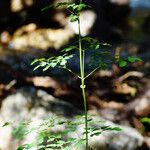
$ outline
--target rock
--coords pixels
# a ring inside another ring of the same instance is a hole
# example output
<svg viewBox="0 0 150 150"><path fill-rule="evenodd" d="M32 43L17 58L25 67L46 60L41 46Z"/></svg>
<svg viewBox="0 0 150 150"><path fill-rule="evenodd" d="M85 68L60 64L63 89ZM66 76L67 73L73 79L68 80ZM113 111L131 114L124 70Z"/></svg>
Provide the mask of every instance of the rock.
<svg viewBox="0 0 150 150"><path fill-rule="evenodd" d="M69 42L69 40L75 36L75 34L78 34L78 26L77 22L70 22L70 18L68 17L67 17L63 19L64 29L62 28L58 29L54 29L48 28L49 29L40 28L38 29L36 24L35 23L31 23L27 25L25 25L16 30L12 37L12 40L10 40L10 36L7 32L7 37L9 37L8 43L9 47L13 49L18 50L24 51L33 48L47 50L48 48L52 48L59 49L63 46ZM96 19L96 15L93 11L89 10L88 10L81 12L81 34L84 36L88 35ZM1 34L1 41L4 45L6 42L6 32L5 35L5 37L3 32L3 34ZM56 18L60 18L56 20L59 21L61 23L60 17L59 17L60 13L59 12L58 16L56 12L55 18Z"/></svg>
<svg viewBox="0 0 150 150"><path fill-rule="evenodd" d="M150 137L145 137L145 142L148 148L150 149Z"/></svg>
<svg viewBox="0 0 150 150"><path fill-rule="evenodd" d="M27 119L31 119L30 113L29 112L30 110L34 111L35 109L40 108L40 106L47 110L52 112L56 114L61 114L66 116L78 114L78 110L76 114L76 107L75 109L72 105L62 101L52 96L41 90L36 91L36 89L32 88L26 89L28 88L24 88L20 90L19 90L16 94L8 96L3 102L1 110L1 116L5 118L5 121L12 121L19 122L22 120ZM67 108L67 113L66 111ZM10 109L7 109L8 108Z"/></svg>
<svg viewBox="0 0 150 150"><path fill-rule="evenodd" d="M10 42L11 38L10 33L9 35L8 31L3 31L0 35L0 42L4 44L8 44Z"/></svg>
<svg viewBox="0 0 150 150"><path fill-rule="evenodd" d="M137 115L142 116L146 116L150 115L150 89L149 89L144 93L146 94L144 94L140 97L137 99L137 103L135 107L135 111Z"/></svg>
<svg viewBox="0 0 150 150"><path fill-rule="evenodd" d="M96 14L95 12L90 10L86 10L86 11L81 12L81 17L80 15L81 22L80 20L81 26L80 24L81 30L81 35L84 36L88 36L86 35L90 34L90 32L96 20L97 15ZM69 17L66 25L67 28L69 28L74 31L74 33L78 34L78 23L76 22L70 22L70 18Z"/></svg>
<svg viewBox="0 0 150 150"><path fill-rule="evenodd" d="M128 5L130 0L110 0L111 3L114 3L120 5Z"/></svg>
<svg viewBox="0 0 150 150"><path fill-rule="evenodd" d="M15 142L11 142L12 140L12 136L11 135L12 131L12 127L8 126L7 127L3 127L1 126L5 123L1 116L0 117L0 136L1 134L0 143L0 149L3 150L9 150L10 148L9 147L11 144L11 149L14 150L15 150L16 147L13 147L17 144Z"/></svg>
<svg viewBox="0 0 150 150"><path fill-rule="evenodd" d="M1 26L0 30L3 31L4 29L13 32L17 29L24 24L27 24L32 22L38 24L40 28L64 28L65 23L61 23L62 21L64 22L68 21L67 16L68 16L63 9L59 10L55 9L51 9L44 11L46 12L41 12L41 9L48 5L56 2L60 0L53 0L51 1L47 0L41 1L43 0L35 0L37 1L29 0L10 0L12 1L6 0L8 1L2 2L2 6L0 6L0 20ZM94 34L97 38L98 37L103 40L108 40L112 37L119 38L127 25L127 18L130 12L130 9L128 3L129 0L97 0L93 1L87 1L88 4L92 6L94 11L90 10L87 10L83 13L84 21L87 24L81 29L85 30L82 34L83 35L90 33ZM64 20L60 16L56 21L54 16L57 16L58 13L63 15L60 15L63 16ZM77 33L76 29L76 25L73 24L72 27L75 31ZM93 28L92 32L90 32L90 31L91 26ZM97 16L96 23L95 20L95 16ZM95 22L94 28L93 26L92 26L94 22ZM86 31L85 28L85 27L87 27ZM16 13L12 13L12 11L14 12Z"/></svg>
<svg viewBox="0 0 150 150"><path fill-rule="evenodd" d="M34 27L30 26L35 24L29 24L23 27L22 27L15 32L13 37L11 41L9 43L9 47L13 49L18 50L24 51L29 50L32 48L47 50L49 48L53 48L58 49L64 45L69 42L69 41L74 35L73 31L68 29L37 29L36 31L36 27L32 26ZM28 27L32 27L33 28L31 32L31 29ZM24 32L25 30L25 34Z"/></svg>
<svg viewBox="0 0 150 150"><path fill-rule="evenodd" d="M72 106L72 105L62 101L52 96L41 90L36 91L34 88L22 88L22 89L18 91L14 94L9 96L5 99L3 101L1 109L0 120L0 136L1 134L0 141L0 149L5 150L10 150L9 146L10 148L11 146L11 150L16 150L19 145L22 144L33 141L36 138L32 138L36 136L34 132L30 135L28 136L20 143L12 137L11 132L13 131L13 127L19 125L20 121L27 120L31 120L32 122L29 126L35 127L39 126L45 118L52 116L61 114L62 115L68 117L66 116L71 116L80 113L80 111ZM11 126L1 127L6 123L4 122L9 122L14 124ZM5 139L4 143L3 139Z"/></svg>
<svg viewBox="0 0 150 150"><path fill-rule="evenodd" d="M43 77L37 76L31 78L27 78L27 81L31 82L32 81L34 85L34 86L47 88L51 88L56 89L54 90L60 89L60 85L57 81L52 78L48 76Z"/></svg>
<svg viewBox="0 0 150 150"><path fill-rule="evenodd" d="M101 150L99 149L104 148L104 150L132 150L136 149L141 146L142 146L143 142L143 138L140 134L139 132L132 128L123 126L119 126L123 131L119 133L110 132L106 132L100 136L96 138L91 139L91 143L92 141L94 142L90 144L93 145L98 148L93 149L95 150ZM108 121L109 126L111 124L111 126L116 126L118 125L114 124L109 123ZM103 143L102 143L98 141L103 141ZM94 145L99 145L97 146Z"/></svg>
<svg viewBox="0 0 150 150"><path fill-rule="evenodd" d="M24 1L20 0L11 0L11 10L12 12L16 12L20 11L26 7L26 6L30 7L29 6L33 5L33 0L22 0Z"/></svg>
<svg viewBox="0 0 150 150"><path fill-rule="evenodd" d="M143 137L137 130L130 127L125 126L121 125L118 125L107 120L106 119L106 123L104 123L106 125L108 125L112 127L119 127L123 130L119 132L106 131L104 132L99 136L90 137L89 141L89 145L90 145L92 149L97 150L134 150L142 146L143 142L144 142L144 138ZM81 135L82 132L84 127L83 128L80 126L77 131L78 135L82 136ZM92 118L94 118L94 120L104 120L103 118L96 116ZM91 114L91 112L88 113ZM99 123L98 126L100 125ZM93 115L93 112L92 113ZM94 113L95 115L95 112ZM103 125L103 122L102 124Z"/></svg>
<svg viewBox="0 0 150 150"><path fill-rule="evenodd" d="M114 92L120 94L129 94L134 97L137 92L137 89L128 85L127 83L123 83L115 82L113 86L114 88Z"/></svg>
<svg viewBox="0 0 150 150"><path fill-rule="evenodd" d="M69 116L73 116L77 114L81 114L83 112L72 106L72 105L55 98L52 96L41 90L37 90L33 88L29 87L27 88L23 88L17 91L16 93L9 96L3 101L1 109L0 122L1 127L0 128L0 148L3 150L10 150L11 146L11 150L15 150L18 146L18 145L23 144L30 142L30 143L34 140L37 135L34 131L33 133L28 135L25 139L20 142L19 142L12 137L11 133L13 129L14 126L18 125L20 121L24 120L31 120L30 127L36 127L40 125L43 121L46 118L52 116L56 116L60 114L66 117ZM90 138L90 143L91 147L94 147L94 150L98 150L101 148L109 150L133 150L141 146L143 142L143 137L134 129L130 127L120 126L109 121L106 121L106 124L109 125L122 128L124 130L120 132L105 132L101 135L97 137ZM84 126L80 125L77 128L76 132L69 134L69 137L76 137L78 132L79 138L83 130ZM5 122L13 122L13 125L4 127L1 126L5 124ZM96 115L93 120L104 120L104 119L100 117L96 114ZM89 114L93 114L93 112L89 112ZM5 142L1 142L4 138Z"/></svg>

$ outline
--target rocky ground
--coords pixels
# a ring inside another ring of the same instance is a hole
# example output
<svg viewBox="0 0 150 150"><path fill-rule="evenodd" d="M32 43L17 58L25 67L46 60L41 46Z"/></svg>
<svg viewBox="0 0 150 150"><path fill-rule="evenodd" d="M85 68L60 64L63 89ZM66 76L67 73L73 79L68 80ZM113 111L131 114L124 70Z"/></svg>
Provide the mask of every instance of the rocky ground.
<svg viewBox="0 0 150 150"><path fill-rule="evenodd" d="M0 132L1 136L0 139L0 146L2 150L8 150L11 146L11 150L16 149L19 144L24 144L28 142L30 142L31 143L34 138L35 134L32 134L28 137L20 142L19 142L13 137L12 137L11 133L13 129L13 126L18 125L20 121L24 120L32 120L32 126L38 126L46 117L50 117L54 115L58 115L60 114L64 116L65 117L69 117L79 114L80 114L84 113L80 110L79 110L72 105L59 99L55 98L51 95L42 90L38 90L34 88L28 87L29 88L25 87L18 90L13 94L10 95L6 98L5 98L1 108L1 114L0 118L1 122L1 125L5 123L6 122L14 122L12 126L1 127ZM112 132L107 132L98 137L94 137L90 139L90 145L96 150L103 148L102 149L128 150L137 149L137 148L142 146L144 142L144 139L142 135L136 130L130 127L123 125L118 125L113 123L109 121L107 121L107 125L116 126L120 127L124 131L122 131L118 133ZM105 120L99 116L99 112L92 110L94 111L89 111L89 114L95 114L95 120L99 119L101 120ZM76 132L81 135L81 130L82 126L74 132ZM74 137L74 133L69 136Z"/></svg>

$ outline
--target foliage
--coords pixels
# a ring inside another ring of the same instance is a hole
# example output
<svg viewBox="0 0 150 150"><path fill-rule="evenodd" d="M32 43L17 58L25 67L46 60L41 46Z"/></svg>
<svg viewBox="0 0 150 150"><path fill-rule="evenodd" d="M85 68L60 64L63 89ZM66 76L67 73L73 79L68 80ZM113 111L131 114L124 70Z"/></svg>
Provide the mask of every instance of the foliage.
<svg viewBox="0 0 150 150"><path fill-rule="evenodd" d="M123 60L122 59L119 61L119 65L120 67L124 67L129 63L135 63L133 62L143 61L139 58L134 56L129 56L127 59Z"/></svg>
<svg viewBox="0 0 150 150"><path fill-rule="evenodd" d="M110 44L105 43L101 43L96 39L89 37L81 37L80 20L80 14L82 10L91 6L86 5L82 0L79 1L79 3L73 3L68 0L67 2L62 2L55 4L57 5L52 5L45 8L43 10L53 7L59 8L57 7L63 7L67 9L69 11L70 15L70 22L77 22L78 24L79 37L77 43L76 41L75 45L72 45L66 48L61 51L62 53L60 56L52 57L48 59L43 58L41 59L37 59L32 62L31 65L37 64L34 70L41 68L45 71L50 68L59 67L57 68L62 68L67 70L79 78L81 82L80 89L81 87L82 91L84 106L85 117L84 120L85 128L85 132L86 150L87 150L89 146L88 143L88 134L91 133L90 136L98 135L102 132L95 129L96 130L90 130L90 128L88 128L88 124L87 107L87 102L85 89L86 87L85 83L84 83L86 78L93 74L97 69L101 68L103 69L107 67L108 66L108 62L104 61L107 59L104 56L108 55L109 52L102 52L97 56L101 56L101 59L97 57L96 61L97 61L95 68L89 73L86 76L85 73L85 52L91 50L97 50L101 47L99 46L110 46ZM73 54L69 54L74 50L78 50L79 52L79 59L80 71L80 75L79 75L68 68L67 63L69 59L73 57ZM114 128L104 128L110 130ZM91 64L94 61L87 65L91 65ZM111 59L112 57L110 56L109 58ZM94 54L92 57L95 56ZM93 61L95 59L94 57ZM95 133L92 132L96 131L95 132Z"/></svg>
<svg viewBox="0 0 150 150"><path fill-rule="evenodd" d="M74 133L79 134L75 132L77 131L77 126L84 126L84 121L85 115L77 115L74 120L70 119L67 119L60 116L52 116L47 119L42 123L39 126L35 127L30 126L30 123L24 122L20 122L20 123L14 130L12 135L17 139L20 141L22 140L28 135L32 134L34 132L38 133L37 134L36 139L30 143L19 146L17 150L28 150L34 147L40 149L52 150L56 149L65 150L70 150L70 147L74 147L76 150L85 144L85 138L84 136L85 132L83 132L81 137L69 137L69 134L73 132ZM101 132L110 131L121 131L121 129L117 127L112 127L108 125L105 125L105 121L96 120L98 121L93 120L94 115L88 115L88 120L87 120L89 124L88 131L89 137L98 136L103 133ZM63 128L63 131L58 129ZM101 124L98 126L96 125Z"/></svg>
<svg viewBox="0 0 150 150"><path fill-rule="evenodd" d="M150 127L149 129L150 123L150 117L143 117L141 118L140 119L141 123L142 121L143 126L140 130L142 134L145 134L147 131L149 134L150 130Z"/></svg>
<svg viewBox="0 0 150 150"><path fill-rule="evenodd" d="M49 69L49 68L53 68L57 66L58 67L63 67L61 68L65 67L65 66L67 62L67 60L68 60L73 57L73 55L69 55L65 54L64 55L55 57L51 57L48 59L43 58L37 59L36 59L30 64L32 65L36 63L38 63L38 65L33 69L35 70L39 68L40 67L44 68L43 69L43 71L45 71Z"/></svg>
<svg viewBox="0 0 150 150"><path fill-rule="evenodd" d="M97 122L101 125L96 127L96 121L89 117L87 113L87 102L85 89L86 87L85 83L85 79L92 75L96 70L101 69L105 69L114 62L117 63L121 67L125 67L128 63L132 63L138 61L142 61L136 57L130 57L123 59L119 56L117 60L112 55L109 49L111 45L107 43L101 43L96 39L89 37L81 37L80 20L80 14L82 10L90 6L87 5L81 0L77 3L73 3L69 1L57 3L56 5L52 5L48 6L43 9L44 10L48 9L52 7L58 8L61 7L66 8L70 14L70 22L78 22L78 28L79 34L78 41L72 45L62 50L60 55L51 57L47 59L45 58L36 59L30 64L35 66L34 70L41 68L44 72L50 68L56 68L56 67L68 70L71 73L75 75L80 79L81 83L80 87L82 91L84 106L84 115L78 116L76 121L69 120L65 120L59 117L55 118L52 117L46 120L39 126L35 128L30 128L28 123L21 123L13 132L13 136L20 140L21 140L27 135L35 131L38 135L34 142L20 146L17 150L24 150L29 149L33 147L37 147L41 150L52 150L57 149L70 150L69 146L73 144L73 147L79 147L84 144L86 146L86 150L88 150L89 146L88 141L89 141L89 137L98 136L105 131L121 131L121 129L117 127L113 127L106 125L102 125L103 122ZM74 52L78 51L79 55L80 75L79 75L68 68L67 64L70 59L74 57ZM72 138L68 137L68 133L75 132L78 125L84 125L85 127L81 138ZM85 53L89 51L95 51L91 55L92 60L87 65L85 62ZM89 73L85 75L85 65L94 66L94 69ZM64 126L64 130L60 131L55 129L60 126ZM102 51L100 48L103 47L108 47Z"/></svg>
<svg viewBox="0 0 150 150"><path fill-rule="evenodd" d="M28 125L28 123L26 122L22 122L17 126L18 127L14 129L12 133L12 136L19 140L22 140L24 136L28 134L28 132L29 132L27 127Z"/></svg>
<svg viewBox="0 0 150 150"><path fill-rule="evenodd" d="M43 10L47 9L51 7L57 7L55 8L61 7L65 8L69 11L70 15L70 21L73 22L77 22L78 24L79 37L77 42L75 42L75 44L70 46L66 48L61 51L62 53L60 56L52 57L48 59L43 58L41 59L37 59L32 62L32 65L37 64L34 70L38 69L40 67L45 71L50 68L59 67L57 68L62 68L67 70L78 77L80 79L81 83L80 87L82 90L83 99L84 105L84 110L85 114L84 118L85 132L82 134L85 135L86 150L88 150L89 145L88 144L88 140L89 136L93 136L101 134L101 129L102 131L107 130L115 130L120 131L120 128L114 128L107 126L102 127L104 128L90 128L89 126L89 122L87 112L87 102L85 89L86 87L85 83L85 79L92 75L96 70L101 69L105 69L109 67L112 63L116 61L120 67L125 67L128 63L132 63L137 61L141 61L139 58L131 56L125 59L121 59L119 55L117 61L115 56L113 59L111 51L109 50L100 50L100 47L104 46L109 48L111 45L107 43L101 43L96 39L89 37L81 37L80 20L80 14L82 10L90 6L86 5L82 0L79 1L79 3L71 3L69 0L66 2L57 3L56 5L52 5L45 8ZM69 59L73 58L73 52L75 51L79 51L79 59L80 71L80 75L79 75L68 68L67 63ZM91 61L86 64L85 61L85 53L89 51L93 51L94 49L94 53L91 56ZM90 73L86 74L85 73L85 67L86 65L94 67L92 71Z"/></svg>
<svg viewBox="0 0 150 150"><path fill-rule="evenodd" d="M146 117L140 119L141 121L141 122L150 124L150 118Z"/></svg>

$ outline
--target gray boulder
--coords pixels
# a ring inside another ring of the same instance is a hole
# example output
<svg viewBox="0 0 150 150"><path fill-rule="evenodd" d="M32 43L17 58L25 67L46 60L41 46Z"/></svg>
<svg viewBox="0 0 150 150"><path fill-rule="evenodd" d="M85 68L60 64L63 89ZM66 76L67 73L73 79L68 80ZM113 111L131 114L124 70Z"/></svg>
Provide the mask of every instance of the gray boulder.
<svg viewBox="0 0 150 150"><path fill-rule="evenodd" d="M1 109L0 120L1 127L0 128L0 150L15 150L21 144L30 143L36 139L37 133L34 132L30 134L24 139L19 143L11 134L14 128L13 127L17 125L20 121L25 120L31 120L30 127L38 127L42 123L45 118L52 116L57 116L61 114L65 118L72 117L78 114L82 114L82 111L79 110L72 105L62 101L62 100L56 98L41 90L37 90L33 88L23 88L15 93L9 96L5 99L3 101ZM95 150L134 150L142 145L144 140L142 136L139 132L134 129L130 127L117 125L112 122L106 120L105 126L106 125L123 128L121 132L107 132L109 131L104 132L99 136L90 138L89 142L91 147ZM72 137L77 137L77 135L80 137L84 127L83 125L78 125L76 132L71 133L67 136ZM95 112L95 116L94 120L105 120L100 117ZM2 126L6 122L11 122L14 124L9 126L3 127ZM94 113L89 112L90 115ZM97 126L102 124L96 124ZM35 148L31 150L37 150Z"/></svg>

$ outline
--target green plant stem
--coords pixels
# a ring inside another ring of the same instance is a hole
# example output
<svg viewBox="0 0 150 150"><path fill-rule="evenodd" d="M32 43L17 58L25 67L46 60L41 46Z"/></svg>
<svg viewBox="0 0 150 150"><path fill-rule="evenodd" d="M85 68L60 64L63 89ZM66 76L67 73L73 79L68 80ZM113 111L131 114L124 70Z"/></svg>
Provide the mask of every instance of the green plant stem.
<svg viewBox="0 0 150 150"><path fill-rule="evenodd" d="M87 102L85 90L84 79L82 79L81 82L83 87L82 88L82 93L84 102L84 106L85 120L85 127L86 141L86 150L88 150L88 123L87 119L88 121L87 114Z"/></svg>
<svg viewBox="0 0 150 150"><path fill-rule="evenodd" d="M80 69L81 83L82 94L84 103L84 107L85 119L85 127L86 141L86 150L88 150L88 123L87 118L88 120L87 115L87 102L85 90L85 81L84 77L85 79L84 74L85 74L84 71L84 60L85 62L84 57L84 50L82 50L82 45L81 36L80 23L80 19L79 17L78 23L79 37L79 50L80 64Z"/></svg>
<svg viewBox="0 0 150 150"><path fill-rule="evenodd" d="M80 80L81 78L81 77L70 69L65 66L66 67L61 67L71 73L75 76L79 78Z"/></svg>
<svg viewBox="0 0 150 150"><path fill-rule="evenodd" d="M86 75L84 79L86 79L87 78L100 68L101 67L98 67L96 68L87 75Z"/></svg>

